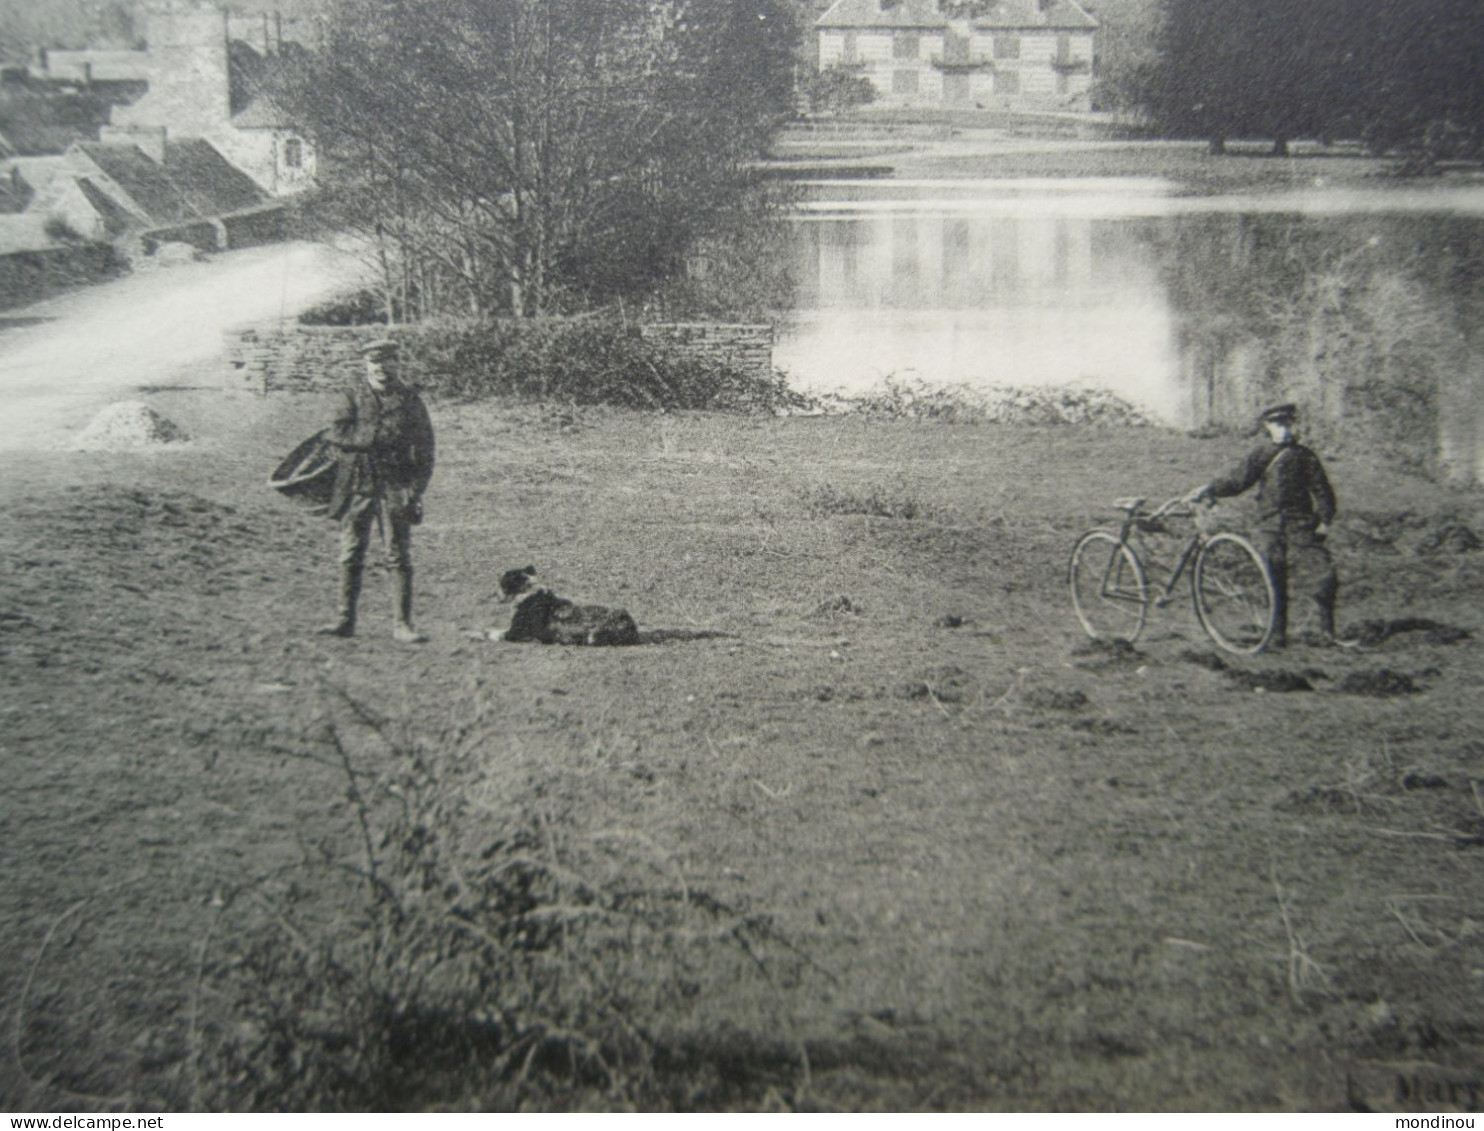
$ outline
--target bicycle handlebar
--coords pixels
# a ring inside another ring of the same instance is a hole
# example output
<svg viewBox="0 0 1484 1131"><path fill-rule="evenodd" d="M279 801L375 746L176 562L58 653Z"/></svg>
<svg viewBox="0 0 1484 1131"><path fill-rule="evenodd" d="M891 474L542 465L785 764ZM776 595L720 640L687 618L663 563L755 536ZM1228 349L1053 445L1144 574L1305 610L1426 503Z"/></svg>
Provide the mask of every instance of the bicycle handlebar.
<svg viewBox="0 0 1484 1131"><path fill-rule="evenodd" d="M1142 507L1146 500L1142 497L1119 498L1114 501L1114 508L1128 512L1131 517L1140 517L1150 521L1166 517L1187 517L1195 513L1193 509L1181 510L1177 508L1188 505L1187 496L1181 495L1168 500L1151 511L1143 512Z"/></svg>

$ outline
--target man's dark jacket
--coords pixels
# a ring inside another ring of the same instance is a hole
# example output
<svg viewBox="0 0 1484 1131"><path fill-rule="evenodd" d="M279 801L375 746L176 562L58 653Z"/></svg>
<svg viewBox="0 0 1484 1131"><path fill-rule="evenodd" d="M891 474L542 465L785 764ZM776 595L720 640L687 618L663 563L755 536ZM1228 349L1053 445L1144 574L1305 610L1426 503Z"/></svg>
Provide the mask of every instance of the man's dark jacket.
<svg viewBox="0 0 1484 1131"><path fill-rule="evenodd" d="M1296 442L1276 443L1269 440L1252 451L1235 470L1211 483L1210 492L1216 498L1236 496L1259 484L1257 507L1259 522L1271 524L1330 524L1336 511L1336 498L1319 458L1312 450Z"/></svg>
<svg viewBox="0 0 1484 1131"><path fill-rule="evenodd" d="M394 381L380 394L363 381L358 381L341 398L331 425L324 436L339 452L329 510L330 517L343 518L357 499L381 499L395 514L422 496L433 473L435 450L433 428L424 402L416 392Z"/></svg>

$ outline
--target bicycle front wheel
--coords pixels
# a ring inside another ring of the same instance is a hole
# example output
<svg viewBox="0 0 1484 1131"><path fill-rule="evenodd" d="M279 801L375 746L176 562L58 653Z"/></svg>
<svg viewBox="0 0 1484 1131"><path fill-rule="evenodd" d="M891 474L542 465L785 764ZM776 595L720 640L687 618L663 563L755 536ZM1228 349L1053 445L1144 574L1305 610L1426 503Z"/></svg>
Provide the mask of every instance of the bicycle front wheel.
<svg viewBox="0 0 1484 1131"><path fill-rule="evenodd" d="M1239 535L1224 532L1213 537L1200 549L1192 576L1193 599L1197 616L1208 635L1221 649L1240 654L1254 654L1262 650L1272 637L1277 609L1276 589L1266 560L1250 541Z"/></svg>
<svg viewBox="0 0 1484 1131"><path fill-rule="evenodd" d="M1124 641L1131 644L1138 638L1145 624L1149 595L1145 572L1133 550L1109 531L1095 530L1084 535L1075 546L1068 565L1068 584L1075 612L1085 631L1094 639Z"/></svg>

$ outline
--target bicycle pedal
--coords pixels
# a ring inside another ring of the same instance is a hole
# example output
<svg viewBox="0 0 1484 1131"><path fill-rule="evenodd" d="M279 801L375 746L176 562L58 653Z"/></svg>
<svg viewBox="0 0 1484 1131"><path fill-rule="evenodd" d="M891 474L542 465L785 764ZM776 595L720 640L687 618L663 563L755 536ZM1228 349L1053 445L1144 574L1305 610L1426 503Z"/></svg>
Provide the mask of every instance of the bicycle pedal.
<svg viewBox="0 0 1484 1131"><path fill-rule="evenodd" d="M1166 595L1159 595L1154 598L1153 603L1155 607L1161 609L1166 607L1171 603L1174 597Z"/></svg>

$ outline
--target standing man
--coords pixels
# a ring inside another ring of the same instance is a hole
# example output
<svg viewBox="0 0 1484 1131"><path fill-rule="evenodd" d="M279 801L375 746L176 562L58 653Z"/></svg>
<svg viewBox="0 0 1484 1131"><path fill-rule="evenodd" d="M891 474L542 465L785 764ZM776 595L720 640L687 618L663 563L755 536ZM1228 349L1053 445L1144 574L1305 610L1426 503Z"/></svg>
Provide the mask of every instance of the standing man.
<svg viewBox="0 0 1484 1131"><path fill-rule="evenodd" d="M338 454L329 514L340 522L340 606L337 620L316 630L322 635L353 636L367 548L375 525L389 554L395 582L395 640L404 643L423 643L427 638L412 627L411 527L422 520L421 500L434 470L434 433L423 399L399 379L399 348L397 342L382 338L363 347L364 374L341 399L326 438Z"/></svg>
<svg viewBox="0 0 1484 1131"><path fill-rule="evenodd" d="M1318 456L1295 439L1296 405L1284 404L1267 409L1258 417L1269 437L1228 474L1189 493L1190 502L1236 496L1258 485L1256 532L1271 569L1277 594L1276 623L1270 647L1280 648L1286 644L1290 583L1302 586L1317 611L1317 629L1310 642L1321 645L1347 644L1335 638L1335 619L1338 579L1325 540L1336 509L1335 495Z"/></svg>

